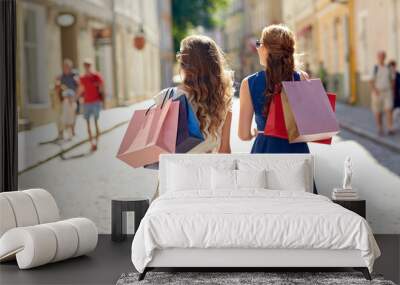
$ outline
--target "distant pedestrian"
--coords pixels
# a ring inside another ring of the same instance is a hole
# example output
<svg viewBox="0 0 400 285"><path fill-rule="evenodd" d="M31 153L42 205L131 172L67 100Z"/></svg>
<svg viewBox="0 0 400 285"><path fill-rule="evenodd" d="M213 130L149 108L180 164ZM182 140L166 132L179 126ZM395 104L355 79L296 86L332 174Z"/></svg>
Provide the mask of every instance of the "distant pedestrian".
<svg viewBox="0 0 400 285"><path fill-rule="evenodd" d="M393 74L394 81L393 88L393 117L394 121L396 121L400 120L400 73L397 69L397 65L396 61L392 60L389 64L392 70Z"/></svg>
<svg viewBox="0 0 400 285"><path fill-rule="evenodd" d="M63 60L63 73L56 78L56 91L61 107L58 113L58 138L63 140L63 133L65 128L70 129L70 136L75 136L75 121L76 117L75 114L77 106L76 102L77 100L76 92L77 92L79 84L79 76L77 72L73 69L73 62L67 58ZM71 115L71 109L74 112ZM69 114L64 114L65 111ZM66 118L68 119L66 122Z"/></svg>
<svg viewBox="0 0 400 285"><path fill-rule="evenodd" d="M83 112L87 125L87 129L92 151L97 150L97 146L100 133L98 123L99 115L102 103L104 99L104 86L102 76L96 71L92 70L92 61L89 59L84 59L84 68L85 72L80 78L80 83L79 96L83 98L84 103L83 108ZM96 130L96 134L94 142L93 139L92 132L90 124L90 118L93 117Z"/></svg>
<svg viewBox="0 0 400 285"><path fill-rule="evenodd" d="M370 83L371 88L372 92L371 97L371 108L373 113L374 113L378 131L378 134L382 135L384 134L383 121L383 112L386 116L388 135L394 134L392 121L393 99L392 91L393 87L393 74L389 66L385 64L386 54L384 51L379 51L377 54L377 59L378 63L374 66L372 76Z"/></svg>
<svg viewBox="0 0 400 285"><path fill-rule="evenodd" d="M325 62L321 61L319 63L318 75L326 91L328 83L328 80L327 75L328 77L327 71L324 65L324 63Z"/></svg>
<svg viewBox="0 0 400 285"><path fill-rule="evenodd" d="M65 130L69 131L67 139L68 137L69 141L75 135L74 128L75 121L76 115L76 110L77 106L76 101L76 92L71 89L67 89L62 92L63 101L62 99L62 122Z"/></svg>

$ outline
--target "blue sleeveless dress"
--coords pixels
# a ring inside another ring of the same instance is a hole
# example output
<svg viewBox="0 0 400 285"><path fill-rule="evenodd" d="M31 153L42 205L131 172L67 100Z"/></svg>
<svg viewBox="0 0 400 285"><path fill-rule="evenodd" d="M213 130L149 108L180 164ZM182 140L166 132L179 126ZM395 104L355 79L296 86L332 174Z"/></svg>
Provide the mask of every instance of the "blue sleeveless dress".
<svg viewBox="0 0 400 285"><path fill-rule="evenodd" d="M294 143L290 144L288 140L280 138L268 136L262 133L258 133L250 153L309 153L309 149L307 143ZM266 118L263 113L266 100L264 93L266 88L266 75L265 71L260 71L249 76L248 81L251 97L255 115L255 119L258 131L263 132L266 124ZM295 81L300 81L300 75L296 71L293 76Z"/></svg>

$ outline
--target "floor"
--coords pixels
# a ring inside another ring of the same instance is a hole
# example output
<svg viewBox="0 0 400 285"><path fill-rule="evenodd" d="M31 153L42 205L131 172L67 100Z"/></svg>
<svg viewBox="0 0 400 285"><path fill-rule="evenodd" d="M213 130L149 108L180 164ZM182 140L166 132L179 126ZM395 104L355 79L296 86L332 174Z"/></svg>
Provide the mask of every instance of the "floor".
<svg viewBox="0 0 400 285"><path fill-rule="evenodd" d="M100 235L98 245L95 251L87 256L83 256L68 260L28 270L19 270L15 262L9 262L0 265L0 285L43 284L102 284L115 284L122 273L127 272L132 272L134 268L130 260L130 248L132 239L119 243L112 242L110 235Z"/></svg>
<svg viewBox="0 0 400 285"><path fill-rule="evenodd" d="M135 271L130 260L130 253L131 237L120 243L111 242L110 235L100 235L97 248L93 253L88 256L81 257L29 270L18 270L15 262L10 262L0 265L0 284L4 285L15 284L81 284L115 284L121 274L125 272L130 272ZM385 278L393 281L398 284L400 280L400 235L376 235L376 239L382 252L382 256L375 263L375 272L383 274Z"/></svg>

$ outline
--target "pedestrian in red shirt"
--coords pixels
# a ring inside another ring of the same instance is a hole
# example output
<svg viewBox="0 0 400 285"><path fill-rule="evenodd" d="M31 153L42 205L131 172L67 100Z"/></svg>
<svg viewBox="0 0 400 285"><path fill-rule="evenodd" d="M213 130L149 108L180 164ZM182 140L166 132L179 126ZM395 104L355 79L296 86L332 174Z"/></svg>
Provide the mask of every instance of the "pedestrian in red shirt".
<svg viewBox="0 0 400 285"><path fill-rule="evenodd" d="M80 78L80 86L78 94L83 100L83 114L85 119L87 123L87 129L91 146L91 150L93 151L97 150L98 139L100 134L98 123L99 115L100 111L104 98L104 85L103 80L101 76L98 72L92 71L92 61L89 59L84 59L84 68L85 72ZM93 142L93 138L90 123L90 118L93 116L95 124L96 132L95 140Z"/></svg>

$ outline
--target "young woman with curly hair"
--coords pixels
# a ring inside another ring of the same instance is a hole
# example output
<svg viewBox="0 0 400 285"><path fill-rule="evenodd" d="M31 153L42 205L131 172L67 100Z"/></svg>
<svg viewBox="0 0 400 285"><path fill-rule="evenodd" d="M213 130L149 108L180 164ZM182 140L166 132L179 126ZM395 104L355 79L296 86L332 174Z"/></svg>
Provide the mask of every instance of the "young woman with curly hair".
<svg viewBox="0 0 400 285"><path fill-rule="evenodd" d="M180 66L182 82L179 86L175 88L173 98L181 96L186 96L199 120L201 130L206 140L191 150L190 153L208 153L212 152L231 153L230 142L231 112L233 89L232 76L225 63L223 52L211 38L204 36L193 35L187 37L181 41L180 50L177 54L177 60ZM156 103L160 104L168 89L164 89L155 99Z"/></svg>

